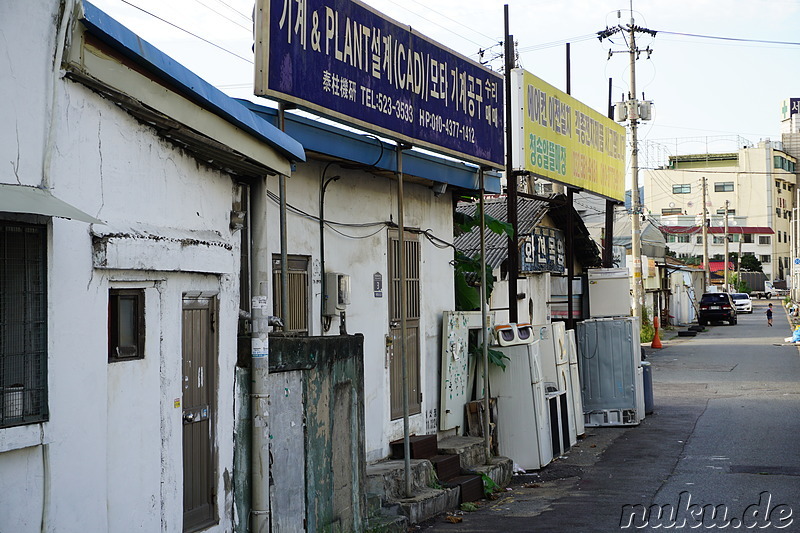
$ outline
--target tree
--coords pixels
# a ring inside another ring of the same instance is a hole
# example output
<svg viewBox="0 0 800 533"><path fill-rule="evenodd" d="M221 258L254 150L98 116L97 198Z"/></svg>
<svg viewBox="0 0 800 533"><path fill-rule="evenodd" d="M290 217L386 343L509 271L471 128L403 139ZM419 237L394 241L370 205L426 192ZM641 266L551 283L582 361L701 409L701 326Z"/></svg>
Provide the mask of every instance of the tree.
<svg viewBox="0 0 800 533"><path fill-rule="evenodd" d="M480 256L471 257L457 250L454 258L455 274L456 310L467 311L480 309L480 281L481 265ZM480 208L478 207L474 216L456 211L454 215L454 221L457 228L462 232L468 232L480 225ZM505 234L513 237L513 229L510 224L498 220L485 214L486 228L497 234ZM494 285L494 279L491 266L486 264L486 293L487 301L490 296Z"/></svg>
<svg viewBox="0 0 800 533"><path fill-rule="evenodd" d="M763 272L763 267L760 261L756 257L755 255L748 254L742 256L741 261L741 270L755 272Z"/></svg>

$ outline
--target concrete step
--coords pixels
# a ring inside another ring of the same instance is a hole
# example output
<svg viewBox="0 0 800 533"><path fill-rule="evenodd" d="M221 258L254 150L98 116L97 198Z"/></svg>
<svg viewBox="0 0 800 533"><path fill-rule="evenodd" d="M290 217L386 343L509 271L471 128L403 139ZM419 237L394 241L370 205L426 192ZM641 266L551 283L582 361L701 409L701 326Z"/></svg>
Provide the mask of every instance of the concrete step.
<svg viewBox="0 0 800 533"><path fill-rule="evenodd" d="M479 474L484 474L490 478L497 486L503 488L510 484L513 474L513 462L510 458L502 457L491 457L489 464L473 465L464 469L465 472Z"/></svg>
<svg viewBox="0 0 800 533"><path fill-rule="evenodd" d="M446 511L458 508L460 501L460 492L458 488L450 489L427 488L419 491L411 498L405 498L398 501L403 514L407 516L410 524L416 524L433 517Z"/></svg>
<svg viewBox="0 0 800 533"><path fill-rule="evenodd" d="M459 455L460 458L461 468L467 468L473 465L485 463L485 450L484 439L479 437L459 436L451 436L440 440L438 444L439 454L448 454Z"/></svg>
<svg viewBox="0 0 800 533"><path fill-rule="evenodd" d="M367 465L365 486L368 494L368 506L370 510L370 527L384 527L383 522L379 522L379 517L385 518L396 513L407 519L407 524L416 524L449 510L457 509L460 503L460 487L446 488L436 475L432 463L426 459L411 459L412 493L414 497L406 498L405 485L405 463L401 460L386 460ZM462 474L485 475L500 487L506 487L510 482L513 471L513 460L503 457L495 457L486 465L485 456L484 439L477 437L457 437L443 438L438 444L438 453L444 455L458 455ZM368 531L382 532L382 529L368 529ZM372 493L380 497L371 497ZM395 531L390 528L384 531Z"/></svg>
<svg viewBox="0 0 800 533"><path fill-rule="evenodd" d="M384 501L397 501L405 497L405 462L401 460L387 460L367 465L366 472L366 489L368 493L374 493L382 495ZM431 462L426 459L411 459L411 486L413 494L417 492L435 485L437 481L435 473Z"/></svg>

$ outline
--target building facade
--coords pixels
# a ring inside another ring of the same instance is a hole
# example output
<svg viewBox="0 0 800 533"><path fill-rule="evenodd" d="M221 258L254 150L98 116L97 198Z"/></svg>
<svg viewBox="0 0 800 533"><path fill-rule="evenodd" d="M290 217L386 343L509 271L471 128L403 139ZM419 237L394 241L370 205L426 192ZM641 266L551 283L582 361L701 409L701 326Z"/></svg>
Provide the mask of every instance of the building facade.
<svg viewBox="0 0 800 533"><path fill-rule="evenodd" d="M785 280L790 273L793 209L796 205L797 187L797 158L782 150L782 143L766 140L753 147L746 147L732 153L701 154L670 156L668 166L644 171L646 207L667 235L667 245L679 259L704 258L704 246L702 232L704 199L708 229L708 255L711 260L724 260L727 227L728 253L756 256L770 280Z"/></svg>

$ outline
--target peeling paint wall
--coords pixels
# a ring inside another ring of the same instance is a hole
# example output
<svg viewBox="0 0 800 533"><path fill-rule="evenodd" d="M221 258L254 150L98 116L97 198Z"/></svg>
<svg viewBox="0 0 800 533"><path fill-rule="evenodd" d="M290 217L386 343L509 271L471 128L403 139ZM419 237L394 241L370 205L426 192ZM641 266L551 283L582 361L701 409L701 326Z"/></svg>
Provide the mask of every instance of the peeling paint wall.
<svg viewBox="0 0 800 533"><path fill-rule="evenodd" d="M104 227L55 218L49 224L48 257L48 370L49 422L0 430L0 531L84 532L103 531L181 532L183 528L181 316L183 294L194 292L215 293L218 300L218 346L216 410L216 505L220 523L205 531L233 531L233 489L234 375L238 310L239 235L229 229L229 216L234 196L231 176L208 169L107 100L82 85L62 78L58 64L52 65L62 6L69 15L73 2L0 2L0 83L0 161L14 172L0 172L0 183L39 185L44 181L57 197L108 223ZM146 342L144 359L108 364L108 288L137 288L145 291ZM114 263L98 264L92 237L114 231ZM155 236L145 248L131 230Z"/></svg>
<svg viewBox="0 0 800 533"><path fill-rule="evenodd" d="M328 184L325 191L324 214L327 221L351 224L375 223L367 227L339 226L325 230L325 271L351 275L351 302L346 311L347 332L364 334L364 344L366 444L368 462L385 458L389 452L389 442L403 435L402 420L390 421L390 381L385 336L389 331L388 288L388 229L383 223L398 220L396 181L367 171L343 167L313 160L299 165L287 183L287 201L289 205L316 216L320 213L319 199L320 181L323 174L325 179L339 177ZM454 308L452 249L438 247L420 235L421 274L420 365L422 400L422 413L411 417L411 432L424 433L431 420L426 415L438 409L441 324L442 311ZM288 253L309 256L311 260L310 325L312 335L338 335L340 323L338 317L333 318L329 332L323 332L320 314L321 290L319 222L288 210L289 240ZM447 242L452 242L453 234L451 191L437 198L429 186L406 182L405 187L405 225L409 228L420 228ZM279 228L279 209L275 200L268 204L270 225ZM383 287L380 297L375 295L372 278L377 272L382 277ZM279 191L277 178L269 178L269 188L276 198ZM270 248L279 251L279 236L277 231L271 235ZM376 159L381 150L376 147Z"/></svg>
<svg viewBox="0 0 800 533"><path fill-rule="evenodd" d="M270 355L272 388L271 399L271 452L273 460L273 531L337 531L346 532L363 530L365 513L364 392L364 338L360 335L347 336L299 338L272 338ZM297 515L297 501L290 500L305 492L305 512ZM274 367L279 361L285 369L302 368L280 372ZM301 448L304 452L300 465L297 460ZM305 525L300 521L305 515Z"/></svg>

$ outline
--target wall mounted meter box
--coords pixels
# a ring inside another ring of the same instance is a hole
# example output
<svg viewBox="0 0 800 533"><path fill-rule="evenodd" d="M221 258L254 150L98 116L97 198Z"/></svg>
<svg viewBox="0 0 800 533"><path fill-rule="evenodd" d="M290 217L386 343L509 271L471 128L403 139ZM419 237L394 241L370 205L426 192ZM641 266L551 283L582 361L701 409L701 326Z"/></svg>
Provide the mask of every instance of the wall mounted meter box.
<svg viewBox="0 0 800 533"><path fill-rule="evenodd" d="M325 274L324 316L338 316L350 303L350 276L342 273L331 272Z"/></svg>

